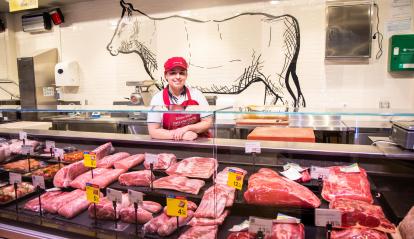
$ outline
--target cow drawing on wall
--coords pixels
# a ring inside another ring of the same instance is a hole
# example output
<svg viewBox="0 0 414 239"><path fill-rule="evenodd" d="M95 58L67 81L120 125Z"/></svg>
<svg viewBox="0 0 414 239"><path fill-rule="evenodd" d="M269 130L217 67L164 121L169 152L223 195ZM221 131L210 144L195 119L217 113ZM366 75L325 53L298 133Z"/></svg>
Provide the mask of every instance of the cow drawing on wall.
<svg viewBox="0 0 414 239"><path fill-rule="evenodd" d="M164 17L152 17L137 9L130 3L126 3L121 0L122 13L113 36L107 48L111 55L116 56L120 53L126 54L135 53L139 55L146 73L155 82L158 89L165 87L166 82L164 78L161 64L168 58L172 56L182 56L186 58L191 68L191 81L191 86L200 89L203 93L222 94L239 94L249 87L254 85L264 87L264 104L284 104L296 107L305 107L306 103L300 85L296 70L300 47L300 38L299 25L296 18L288 14L277 16L259 12L247 12L219 20L202 20L183 16L175 15Z"/></svg>

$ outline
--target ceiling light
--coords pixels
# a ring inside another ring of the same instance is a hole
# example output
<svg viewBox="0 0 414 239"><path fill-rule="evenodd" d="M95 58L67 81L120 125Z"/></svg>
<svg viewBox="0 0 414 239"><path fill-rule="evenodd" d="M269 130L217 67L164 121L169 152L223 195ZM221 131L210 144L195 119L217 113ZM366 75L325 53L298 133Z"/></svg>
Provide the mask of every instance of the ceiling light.
<svg viewBox="0 0 414 239"><path fill-rule="evenodd" d="M274 0L270 1L270 4L279 4L280 2L280 0Z"/></svg>

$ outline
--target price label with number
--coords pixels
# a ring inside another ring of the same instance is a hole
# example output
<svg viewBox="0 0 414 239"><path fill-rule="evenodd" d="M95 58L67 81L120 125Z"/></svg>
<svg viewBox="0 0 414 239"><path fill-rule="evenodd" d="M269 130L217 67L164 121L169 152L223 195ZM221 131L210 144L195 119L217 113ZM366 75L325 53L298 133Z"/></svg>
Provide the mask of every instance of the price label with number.
<svg viewBox="0 0 414 239"><path fill-rule="evenodd" d="M64 156L64 150L60 148L53 148L54 153L54 157L57 158L61 158L61 160Z"/></svg>
<svg viewBox="0 0 414 239"><path fill-rule="evenodd" d="M106 191L107 194L106 195L108 199L109 200L114 202L115 201L117 203L122 204L122 192L111 188L107 188Z"/></svg>
<svg viewBox="0 0 414 239"><path fill-rule="evenodd" d="M33 175L32 178L32 182L34 187L37 187L38 186L43 189L46 189L45 185L45 181L43 176Z"/></svg>
<svg viewBox="0 0 414 239"><path fill-rule="evenodd" d="M228 177L227 184L229 186L237 189L240 190L242 189L243 183L244 174L243 173L236 170L230 169L228 173Z"/></svg>
<svg viewBox="0 0 414 239"><path fill-rule="evenodd" d="M9 0L9 8L10 12L25 10L29 9L38 8L38 0Z"/></svg>
<svg viewBox="0 0 414 239"><path fill-rule="evenodd" d="M141 192L136 191L128 189L128 195L130 203L137 203L138 205L142 205L143 201L143 193Z"/></svg>
<svg viewBox="0 0 414 239"><path fill-rule="evenodd" d="M10 172L9 175L9 180L10 184L19 183L23 182L22 181L22 175L17 173L14 173Z"/></svg>
<svg viewBox="0 0 414 239"><path fill-rule="evenodd" d="M27 155L28 154L30 155L34 153L33 146L31 145L22 145L21 147L21 151L23 155Z"/></svg>
<svg viewBox="0 0 414 239"><path fill-rule="evenodd" d="M84 152L84 164L86 167L95 168L96 168L96 153L92 152Z"/></svg>
<svg viewBox="0 0 414 239"><path fill-rule="evenodd" d="M46 149L48 150L52 148L53 150L55 147L55 142L53 141L46 140L45 145L46 143Z"/></svg>
<svg viewBox="0 0 414 239"><path fill-rule="evenodd" d="M19 139L22 140L27 140L27 133L23 131L20 131L19 134Z"/></svg>
<svg viewBox="0 0 414 239"><path fill-rule="evenodd" d="M183 197L176 197L172 195L171 195L167 197L167 214L168 216L172 216L187 217L187 200Z"/></svg>
<svg viewBox="0 0 414 239"><path fill-rule="evenodd" d="M311 166L310 170L310 174L312 179L327 178L329 175L329 168L320 167L316 166Z"/></svg>
<svg viewBox="0 0 414 239"><path fill-rule="evenodd" d="M273 220L269 219L265 219L256 217L249 217L249 230L247 230L251 233L257 234L260 230L264 235L271 235L272 230Z"/></svg>
<svg viewBox="0 0 414 239"><path fill-rule="evenodd" d="M316 208L315 211L315 225L318 226L324 227L328 224L330 224L333 226L338 227L336 226L341 226L342 223L341 218L341 211L340 211L336 209L326 209Z"/></svg>
<svg viewBox="0 0 414 239"><path fill-rule="evenodd" d="M158 161L158 156L157 154L153 154L145 153L145 162L148 164L153 164L155 165Z"/></svg>
<svg viewBox="0 0 414 239"><path fill-rule="evenodd" d="M100 199L100 191L99 186L94 184L88 183L86 183L86 196L88 201L92 203L99 203Z"/></svg>
<svg viewBox="0 0 414 239"><path fill-rule="evenodd" d="M254 141L249 141L251 142L246 142L245 145L245 153L261 153L261 147L260 142Z"/></svg>

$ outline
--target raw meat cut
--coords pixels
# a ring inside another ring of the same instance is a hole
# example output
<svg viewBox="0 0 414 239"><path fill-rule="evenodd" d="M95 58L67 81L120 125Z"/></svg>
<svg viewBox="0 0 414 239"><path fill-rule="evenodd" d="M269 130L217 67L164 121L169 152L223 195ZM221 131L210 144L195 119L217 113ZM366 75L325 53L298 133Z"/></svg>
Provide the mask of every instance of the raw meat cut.
<svg viewBox="0 0 414 239"><path fill-rule="evenodd" d="M0 145L0 162L2 162L10 158L11 153L10 146L6 143L4 143Z"/></svg>
<svg viewBox="0 0 414 239"><path fill-rule="evenodd" d="M2 167L6 170L15 172L19 172L26 173L33 170L35 170L42 167L46 165L42 162L32 158L28 159L23 159L13 162L2 165ZM30 162L30 171L29 169L29 160Z"/></svg>
<svg viewBox="0 0 414 239"><path fill-rule="evenodd" d="M163 213L158 216L152 219L148 222L145 224L143 228L145 233L156 233L158 228L163 224L164 224L168 221L170 217L168 216L164 213Z"/></svg>
<svg viewBox="0 0 414 239"><path fill-rule="evenodd" d="M66 218L71 218L77 215L86 209L87 209L90 203L86 198L86 192L79 189L77 189L69 193L75 195L73 200L71 200L61 206L58 210L58 214L65 217Z"/></svg>
<svg viewBox="0 0 414 239"><path fill-rule="evenodd" d="M220 184L216 184L215 186L211 186L208 190L206 190L200 203L195 213L195 217L202 218L216 218L223 214L224 210L227 205L232 205L228 201L230 197L234 200L235 189L228 186ZM233 195L233 197L230 196Z"/></svg>
<svg viewBox="0 0 414 239"><path fill-rule="evenodd" d="M389 233L395 233L395 227L385 216L380 206L374 205L363 201L359 201L343 198L339 198L332 201L329 206L331 208L340 210L342 213L342 228L347 228L351 227L356 228L368 228L377 230Z"/></svg>
<svg viewBox="0 0 414 239"><path fill-rule="evenodd" d="M330 168L329 172L329 176L323 180L322 197L326 200L330 202L336 198L345 198L373 203L373 200L370 189L370 184L367 177L366 171L362 168L359 167L360 172L342 172L340 166L335 166Z"/></svg>
<svg viewBox="0 0 414 239"><path fill-rule="evenodd" d="M112 143L108 142L98 147L91 152L94 152L96 155L96 159L97 161L103 158L108 155L115 150L113 146L112 147Z"/></svg>
<svg viewBox="0 0 414 239"><path fill-rule="evenodd" d="M10 186L1 187L0 190L0 203L6 203L8 202L16 199L16 194L14 189L14 185L8 185ZM25 182L22 182L17 184L17 198L18 198L22 197L28 194L33 192L35 189L33 185L29 183Z"/></svg>
<svg viewBox="0 0 414 239"><path fill-rule="evenodd" d="M169 175L175 175L184 176L192 178L198 178L207 179L211 177L211 176L217 168L218 164L216 159L212 158L194 157L189 157L191 158L186 158L179 162L174 164L165 171Z"/></svg>
<svg viewBox="0 0 414 239"><path fill-rule="evenodd" d="M22 152L22 148L23 142L22 140L18 140L14 139L10 141L11 143L9 146L11 153L16 154L21 154ZM29 145L33 146L33 150L35 151L37 146L39 145L39 142L35 140L31 140L27 139L25 141L25 145Z"/></svg>
<svg viewBox="0 0 414 239"><path fill-rule="evenodd" d="M158 154L158 158L156 163L153 165L153 169L162 170L168 169L170 166L176 163L176 157L174 154L162 153L160 154ZM144 166L146 169L150 169L150 164L145 161L144 162Z"/></svg>
<svg viewBox="0 0 414 239"><path fill-rule="evenodd" d="M246 177L247 171L245 170L240 168L234 167L227 167L217 174L215 181L218 184L222 184L227 185L228 177L228 173L230 169L233 170L237 170L235 171L242 172L244 177L245 175Z"/></svg>
<svg viewBox="0 0 414 239"><path fill-rule="evenodd" d="M227 237L227 239L254 239L255 237L255 235L246 231L242 232L234 232L230 233Z"/></svg>
<svg viewBox="0 0 414 239"><path fill-rule="evenodd" d="M86 184L88 182L91 180L92 180L92 173L90 170L77 177L71 183L70 181L70 185L71 187L80 189L85 190ZM110 171L110 169L102 168L94 168L93 171L94 178L106 172Z"/></svg>
<svg viewBox="0 0 414 239"><path fill-rule="evenodd" d="M126 152L121 152L106 156L105 157L97 161L97 162L96 166L99 168L111 168L114 164L117 161L121 160L130 156L130 154Z"/></svg>
<svg viewBox="0 0 414 239"><path fill-rule="evenodd" d="M400 234L401 235L403 239L414 239L414 206L413 206L408 213L400 223L398 227Z"/></svg>
<svg viewBox="0 0 414 239"><path fill-rule="evenodd" d="M86 200L85 192L81 190L77 189L71 192L64 192L61 194L57 196L50 199L49 202L45 203L45 205L42 204L44 210L50 213L57 213L60 208L68 204L73 201L79 197L85 197Z"/></svg>
<svg viewBox="0 0 414 239"><path fill-rule="evenodd" d="M107 199L109 198L105 197L100 199L99 203L96 204L96 216L98 219L109 220L114 220L115 218L115 212L113 206L113 202ZM117 203L116 211L117 213L116 218L117 220L120 216L120 212L123 208L127 208L130 204L128 198L128 193L127 195L126 193L122 195L122 203ZM94 218L95 216L95 208L94 204L90 204L88 210L88 214L90 218Z"/></svg>
<svg viewBox="0 0 414 239"><path fill-rule="evenodd" d="M123 169L127 170L143 162L145 158L144 154L135 154L137 155L132 155L128 157L121 160L117 161L114 163L114 167L117 169Z"/></svg>
<svg viewBox="0 0 414 239"><path fill-rule="evenodd" d="M383 232L378 231L370 229L365 229L351 228L349 229L337 230L333 230L331 234L331 239L388 239L387 235Z"/></svg>
<svg viewBox="0 0 414 239"><path fill-rule="evenodd" d="M309 189L297 183L279 175L279 174L270 169L262 168L256 173L249 177L248 188L244 194L245 201L250 204L263 205L284 206L314 208L319 207L321 202L316 195L312 193Z"/></svg>
<svg viewBox="0 0 414 239"><path fill-rule="evenodd" d="M59 170L56 174L53 180L53 183L55 187L68 187L73 180L80 175L84 173L88 170L88 168L84 166L84 164L83 160L71 164L64 167Z"/></svg>
<svg viewBox="0 0 414 239"><path fill-rule="evenodd" d="M191 220L188 224L188 225L193 226L207 226L216 225L220 225L223 223L229 212L228 210L225 210L221 215L216 218L207 218L193 217Z"/></svg>
<svg viewBox="0 0 414 239"><path fill-rule="evenodd" d="M167 236L172 234L177 228L177 218L175 217L171 217L157 229L157 234L161 236ZM193 216L193 214L194 212L190 210L187 210L187 217L179 217L178 220L179 227L185 226L190 221Z"/></svg>
<svg viewBox="0 0 414 239"><path fill-rule="evenodd" d="M189 179L185 177L181 176L177 176L173 175L174 176L161 177L163 178L158 179L153 182L153 186L154 188L163 189L169 189L187 193L195 194L199 194L198 193L202 186L203 187L205 183L203 180L193 179Z"/></svg>
<svg viewBox="0 0 414 239"><path fill-rule="evenodd" d="M63 157L62 161L72 163L83 159L84 155L83 157L83 152L81 151L75 151L73 152L65 153Z"/></svg>
<svg viewBox="0 0 414 239"><path fill-rule="evenodd" d="M140 170L142 171L137 171L126 173L121 174L118 179L120 184L128 186L150 186L151 180L151 171L149 170ZM153 174L152 175L152 180L156 180Z"/></svg>
<svg viewBox="0 0 414 239"><path fill-rule="evenodd" d="M96 177L95 177L89 181L92 184L98 185L100 188L104 188L106 187L113 182L117 180L119 176L123 173L125 173L125 170L123 169L111 169L108 171L103 173Z"/></svg>
<svg viewBox="0 0 414 239"><path fill-rule="evenodd" d="M47 192L41 195L42 209L43 212L44 210L43 208L46 202L47 204L49 200L63 193L60 191L50 191L52 192ZM40 208L39 205L39 201L38 197L35 198L29 201L25 204L24 209L32 211L39 212Z"/></svg>
<svg viewBox="0 0 414 239"><path fill-rule="evenodd" d="M143 201L143 204L140 206L144 209L152 213L158 213L162 208L162 207L159 203L151 201ZM190 202L189 200L188 202Z"/></svg>
<svg viewBox="0 0 414 239"><path fill-rule="evenodd" d="M272 234L270 238L273 239L303 239L305 238L305 234L304 225L300 223L299 224L279 223L274 223L272 226Z"/></svg>
<svg viewBox="0 0 414 239"><path fill-rule="evenodd" d="M194 226L196 227L191 227L186 231L182 234L180 235L179 239L215 239L217 234L218 228L217 226Z"/></svg>
<svg viewBox="0 0 414 239"><path fill-rule="evenodd" d="M120 215L121 221L129 223L135 223L135 211L134 207L125 207L127 208L122 208L120 211ZM144 224L151 220L153 218L152 213L142 208L143 207L138 207L137 212L137 220L138 224Z"/></svg>

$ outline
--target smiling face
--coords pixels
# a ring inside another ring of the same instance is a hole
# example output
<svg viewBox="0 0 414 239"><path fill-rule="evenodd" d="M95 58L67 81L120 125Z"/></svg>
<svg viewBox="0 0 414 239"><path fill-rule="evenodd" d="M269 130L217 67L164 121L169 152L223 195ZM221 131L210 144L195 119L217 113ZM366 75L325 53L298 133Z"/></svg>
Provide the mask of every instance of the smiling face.
<svg viewBox="0 0 414 239"><path fill-rule="evenodd" d="M175 95L179 95L181 92L185 84L187 77L187 70L184 69L180 67L175 67L165 73L165 77L168 82L170 89Z"/></svg>

